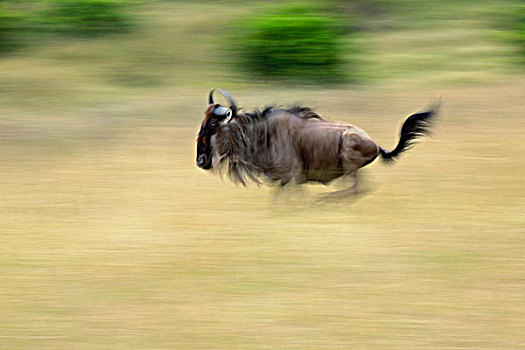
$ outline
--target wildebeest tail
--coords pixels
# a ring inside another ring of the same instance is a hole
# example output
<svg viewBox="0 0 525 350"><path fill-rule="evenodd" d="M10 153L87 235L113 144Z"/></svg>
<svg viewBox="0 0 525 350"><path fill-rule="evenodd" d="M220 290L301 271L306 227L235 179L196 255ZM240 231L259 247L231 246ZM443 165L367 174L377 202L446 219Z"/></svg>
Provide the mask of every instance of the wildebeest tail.
<svg viewBox="0 0 525 350"><path fill-rule="evenodd" d="M430 128L439 108L439 104L436 103L427 111L414 114L407 118L403 124L401 129L399 142L393 151L387 151L380 147L380 153L383 160L387 163L393 163L400 154L412 148L416 139L422 136L429 135L430 133Z"/></svg>

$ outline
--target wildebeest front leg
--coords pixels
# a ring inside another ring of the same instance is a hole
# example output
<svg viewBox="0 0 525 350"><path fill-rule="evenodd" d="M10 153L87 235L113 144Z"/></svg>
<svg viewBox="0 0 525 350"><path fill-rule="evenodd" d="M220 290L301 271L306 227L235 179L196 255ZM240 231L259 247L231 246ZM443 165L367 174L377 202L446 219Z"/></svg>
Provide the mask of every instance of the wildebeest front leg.
<svg viewBox="0 0 525 350"><path fill-rule="evenodd" d="M299 185L305 182L302 176L298 176L293 179L287 181L283 179L275 185L274 200L274 204L288 204L296 205L300 203L300 199L305 195L305 188Z"/></svg>

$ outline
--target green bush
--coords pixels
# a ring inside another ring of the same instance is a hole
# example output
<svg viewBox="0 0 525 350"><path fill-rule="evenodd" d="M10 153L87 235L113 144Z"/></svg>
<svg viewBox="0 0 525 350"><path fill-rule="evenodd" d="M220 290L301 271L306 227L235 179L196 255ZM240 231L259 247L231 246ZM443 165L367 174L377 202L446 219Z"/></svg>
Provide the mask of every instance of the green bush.
<svg viewBox="0 0 525 350"><path fill-rule="evenodd" d="M520 48L521 55L524 60L523 60L525 63L525 5L522 5L516 12L516 19L514 31L514 37L516 41Z"/></svg>
<svg viewBox="0 0 525 350"><path fill-rule="evenodd" d="M23 31L23 27L20 25L21 19L19 16L12 13L0 7L0 54L10 51L20 46L21 46L21 34Z"/></svg>
<svg viewBox="0 0 525 350"><path fill-rule="evenodd" d="M241 58L241 62L248 71L255 73L261 77L286 79L296 81L327 82L341 81L343 77L341 66L342 47L340 43L338 22L333 16L324 13L306 4L291 6L286 6L271 14L258 17L247 21L240 30L244 35L237 42L238 46L235 50Z"/></svg>
<svg viewBox="0 0 525 350"><path fill-rule="evenodd" d="M125 14L122 3L116 1L104 0L66 0L58 1L54 0L50 9L47 13L47 23L51 30L68 34L88 36L98 36L106 34L124 32L131 28L131 20L130 16Z"/></svg>

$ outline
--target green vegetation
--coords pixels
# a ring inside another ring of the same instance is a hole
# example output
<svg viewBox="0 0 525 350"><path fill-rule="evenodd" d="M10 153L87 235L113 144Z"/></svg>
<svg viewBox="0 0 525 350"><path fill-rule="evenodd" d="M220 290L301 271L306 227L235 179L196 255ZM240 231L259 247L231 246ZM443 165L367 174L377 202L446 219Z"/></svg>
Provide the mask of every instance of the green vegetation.
<svg viewBox="0 0 525 350"><path fill-rule="evenodd" d="M525 4L522 4L514 13L515 19L513 23L514 25L512 29L512 35L515 40L519 46L520 51L523 58L523 62L525 62Z"/></svg>
<svg viewBox="0 0 525 350"><path fill-rule="evenodd" d="M497 4L489 1L431 2L375 0L371 2L338 0L318 6L307 3L292 4L251 2L231 4L217 7L213 2L163 1L153 2L102 0L21 0L0 0L0 52L4 57L14 49L26 46L25 54L37 57L49 48L52 54L62 56L62 50L72 57L92 58L94 67L109 59L113 64L105 64L103 70L109 70L106 81L127 86L160 86L167 82L195 84L199 82L233 80L238 83L288 83L297 82L309 84L350 81L372 83L395 79L416 79L423 77L445 81L474 83L493 80L498 74L513 70L518 56L524 56L515 47L523 47L523 6L519 7L517 0L503 0ZM113 35L97 42L97 55L92 55L93 44L86 40L72 44L76 38L98 37L124 32L131 33L123 36ZM201 11L197 17L193 11Z"/></svg>
<svg viewBox="0 0 525 350"><path fill-rule="evenodd" d="M337 81L342 79L341 65L342 59L341 31L334 16L308 4L294 4L296 5L273 8L272 13L260 16L256 15L247 18L242 22L242 26L238 30L244 35L236 43L236 49L242 59L241 63L245 69L264 77L314 82L325 81Z"/></svg>
<svg viewBox="0 0 525 350"><path fill-rule="evenodd" d="M46 14L45 19L50 30L68 34L90 36L99 36L114 33L120 33L129 30L132 22L130 16L125 14L123 4L117 1L105 0L60 0L51 2L51 8Z"/></svg>
<svg viewBox="0 0 525 350"><path fill-rule="evenodd" d="M24 19L20 17L20 16L2 5L2 2L0 2L0 54L3 53L8 52L20 46L21 42L20 41L21 32L23 31L23 26L21 26L20 21Z"/></svg>
<svg viewBox="0 0 525 350"><path fill-rule="evenodd" d="M134 17L126 11L124 2L112 0L46 0L38 1L24 0L20 1L8 0L0 2L0 53L5 53L17 48L33 43L45 41L51 43L46 36L47 33L54 33L64 36L98 37L110 34L127 32L134 26Z"/></svg>

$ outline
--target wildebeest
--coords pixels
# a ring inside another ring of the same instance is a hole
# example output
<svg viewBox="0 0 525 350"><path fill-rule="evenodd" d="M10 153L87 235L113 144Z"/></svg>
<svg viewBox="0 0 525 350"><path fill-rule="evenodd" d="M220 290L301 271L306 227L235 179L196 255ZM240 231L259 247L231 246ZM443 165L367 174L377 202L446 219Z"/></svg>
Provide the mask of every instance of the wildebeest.
<svg viewBox="0 0 525 350"><path fill-rule="evenodd" d="M438 103L434 105L426 111L410 115L402 125L399 142L392 151L385 150L375 142L362 130L354 126L327 121L308 107L298 106L288 108L268 107L247 113L240 112L232 96L225 91L219 90L229 102L230 106L226 107L214 102L212 88L208 97L208 106L197 139L197 150L196 165L204 170L213 169L226 172L233 181L245 185L248 179L260 184L261 176L284 186L292 181L299 185L308 182L319 182L326 185L338 177L349 176L354 178L354 185L346 190L333 192L344 196L358 192L357 170L376 160L379 154L386 163L394 161L404 152L411 148L415 139L428 133L433 119L437 114Z"/></svg>

